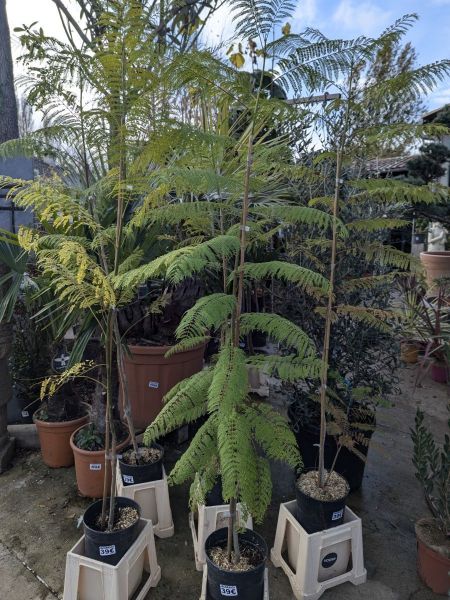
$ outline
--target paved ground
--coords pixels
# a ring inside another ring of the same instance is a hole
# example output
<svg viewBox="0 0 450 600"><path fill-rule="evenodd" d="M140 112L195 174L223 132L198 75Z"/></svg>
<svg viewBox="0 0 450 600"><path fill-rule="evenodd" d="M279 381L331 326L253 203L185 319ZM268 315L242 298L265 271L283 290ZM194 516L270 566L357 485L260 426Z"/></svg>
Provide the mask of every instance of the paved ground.
<svg viewBox="0 0 450 600"><path fill-rule="evenodd" d="M365 559L369 582L359 587L346 584L324 593L323 600L432 600L439 597L427 590L416 576L414 521L427 512L411 463L411 444L408 429L413 423L416 402L422 402L432 429L442 435L446 426L446 403L449 399L449 388L429 381L412 396L412 370L403 369L401 373L403 394L395 398L393 407L379 412L377 429L371 447L362 490L350 496L349 505L363 518ZM89 502L77 496L73 469L50 470L43 465L38 453L27 451L17 456L13 468L0 478L0 600L49 600L62 597L64 575L65 555L80 535L76 522ZM160 584L149 596L149 600L198 600L202 576L195 571L191 538L187 523L187 487L171 490L171 500L176 532L173 538L157 541L158 559L164 573ZM278 503L294 498L292 473L277 469L273 503L263 527L259 529L271 546L274 538ZM292 595L288 582L281 571L270 567L270 600L292 600Z"/></svg>

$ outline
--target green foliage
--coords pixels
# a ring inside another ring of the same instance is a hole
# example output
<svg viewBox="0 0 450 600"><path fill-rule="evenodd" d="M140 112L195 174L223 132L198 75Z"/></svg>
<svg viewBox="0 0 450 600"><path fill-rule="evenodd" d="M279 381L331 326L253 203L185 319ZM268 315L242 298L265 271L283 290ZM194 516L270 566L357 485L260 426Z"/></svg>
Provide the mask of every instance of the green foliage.
<svg viewBox="0 0 450 600"><path fill-rule="evenodd" d="M296 325L287 319L279 315L271 313L246 313L241 316L241 334L245 335L254 331L266 333L271 339L280 343L289 349L294 349L298 357L310 357L315 354L315 347L313 341Z"/></svg>
<svg viewBox="0 0 450 600"><path fill-rule="evenodd" d="M181 322L176 331L177 338L181 340L188 337L200 337L210 330L218 330L228 319L235 308L236 304L236 300L234 296L221 293L216 293L200 298L193 307L186 312Z"/></svg>
<svg viewBox="0 0 450 600"><path fill-rule="evenodd" d="M144 438L144 442L149 445L156 440L162 435L171 431L183 425L194 421L202 416L206 413L206 405L205 401L213 376L211 369L206 369L190 377L185 381L177 385L168 392L164 399L165 405L154 422L151 429L147 429Z"/></svg>
<svg viewBox="0 0 450 600"><path fill-rule="evenodd" d="M246 263L244 267L244 278L249 279L262 280L271 277L295 284L297 286L313 296L320 296L326 293L328 289L328 280L320 274L304 267L291 263L275 261L256 263Z"/></svg>
<svg viewBox="0 0 450 600"><path fill-rule="evenodd" d="M214 371L214 375L208 393L208 412L218 412L219 418L219 427L221 417L226 416L236 410L245 400L248 394L248 389L247 372L245 364L245 353L239 348L229 342L224 345L219 353L218 359Z"/></svg>
<svg viewBox="0 0 450 600"><path fill-rule="evenodd" d="M183 423L190 422L205 414L208 418L172 471L170 477L171 483L178 484L190 479L195 479L192 490L193 498L202 498L213 485L218 472L222 478L223 494L226 501L234 498L244 503L256 520L260 521L263 517L271 498L271 481L268 459L284 461L294 467L301 463L294 437L285 420L267 405L254 404L248 396L248 378L245 353L228 339L221 349L217 360L211 368L180 383L166 396L164 408L145 432L144 438L146 445Z"/></svg>
<svg viewBox="0 0 450 600"><path fill-rule="evenodd" d="M444 435L444 443L440 448L424 422L424 412L418 408L415 419L415 428L410 430L414 447L413 462L416 472L416 476L422 485L426 500L442 532L446 536L450 535L450 437L448 433ZM448 419L448 427L450 432L450 419Z"/></svg>

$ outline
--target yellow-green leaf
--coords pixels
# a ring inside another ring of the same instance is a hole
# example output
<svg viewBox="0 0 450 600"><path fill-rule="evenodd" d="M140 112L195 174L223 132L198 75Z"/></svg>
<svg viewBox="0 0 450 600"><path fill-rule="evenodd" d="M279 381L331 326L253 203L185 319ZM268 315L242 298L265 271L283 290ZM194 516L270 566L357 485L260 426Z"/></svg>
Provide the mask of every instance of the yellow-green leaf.
<svg viewBox="0 0 450 600"><path fill-rule="evenodd" d="M237 68L239 69L243 67L245 63L245 59L243 54L239 52L237 52L230 55L230 60L233 65Z"/></svg>
<svg viewBox="0 0 450 600"><path fill-rule="evenodd" d="M282 28L282 34L285 35L289 35L291 32L291 27L290 23L286 23Z"/></svg>

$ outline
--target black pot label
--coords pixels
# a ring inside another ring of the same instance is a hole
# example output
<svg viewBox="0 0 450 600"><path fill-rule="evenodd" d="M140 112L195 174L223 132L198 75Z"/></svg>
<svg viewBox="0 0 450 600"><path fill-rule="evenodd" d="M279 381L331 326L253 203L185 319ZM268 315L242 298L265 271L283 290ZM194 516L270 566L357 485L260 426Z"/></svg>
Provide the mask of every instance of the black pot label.
<svg viewBox="0 0 450 600"><path fill-rule="evenodd" d="M124 483L129 484L134 484L134 477L130 475L127 475L123 474L123 479Z"/></svg>
<svg viewBox="0 0 450 600"><path fill-rule="evenodd" d="M90 470L95 471L100 471L102 467L102 465L100 464L91 463L90 466Z"/></svg>
<svg viewBox="0 0 450 600"><path fill-rule="evenodd" d="M325 556L322 560L322 567L326 568L330 568L331 567L336 563L337 559L338 558L336 553L329 553L329 554Z"/></svg>
<svg viewBox="0 0 450 600"><path fill-rule="evenodd" d="M341 519L343 515L344 511L344 509L341 509L341 510L334 512L333 511L332 517L332 521L335 521Z"/></svg>
<svg viewBox="0 0 450 600"><path fill-rule="evenodd" d="M153 381L149 381L148 386L149 388L154 389L158 389L159 387L159 382Z"/></svg>
<svg viewBox="0 0 450 600"><path fill-rule="evenodd" d="M238 595L238 591L237 586L233 586L220 584L220 591L222 596L227 597L237 597Z"/></svg>
<svg viewBox="0 0 450 600"><path fill-rule="evenodd" d="M100 556L104 557L107 556L115 555L116 553L116 547L115 545L112 545L108 546L100 546L99 548Z"/></svg>

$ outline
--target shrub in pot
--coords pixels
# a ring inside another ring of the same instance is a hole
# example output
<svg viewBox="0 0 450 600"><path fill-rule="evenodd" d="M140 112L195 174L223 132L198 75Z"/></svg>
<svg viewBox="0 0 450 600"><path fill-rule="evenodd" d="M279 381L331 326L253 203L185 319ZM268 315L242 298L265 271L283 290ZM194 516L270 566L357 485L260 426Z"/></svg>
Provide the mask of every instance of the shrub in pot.
<svg viewBox="0 0 450 600"><path fill-rule="evenodd" d="M356 399L358 390L354 390L355 395L350 403L345 406L345 410L343 414L336 408L327 410L328 418L324 457L326 469L330 469L333 464L335 471L346 479L351 492L358 490L362 485L367 457L371 438L374 432L376 424L374 408L360 404ZM320 433L319 425L320 421L320 411L317 401L302 392L295 387L292 394L297 397L288 409L288 416L302 456L304 469L309 470L315 469L318 464ZM364 393L369 395L369 389L364 387Z"/></svg>
<svg viewBox="0 0 450 600"><path fill-rule="evenodd" d="M111 485L111 464L105 458L105 430L101 431L95 423L91 422L82 426L72 433L70 440L70 444L75 460L75 468L78 490L81 495L92 498L100 498L103 494L105 484L108 490ZM130 442L130 437L128 431L121 422L115 421L115 433L117 440L117 452L120 453L127 447Z"/></svg>
<svg viewBox="0 0 450 600"><path fill-rule="evenodd" d="M450 555L450 515L449 508L450 486L450 436L446 434L443 445L439 447L432 434L427 428L424 422L424 413L418 408L415 419L415 428L411 430L412 440L414 445L413 462L416 469L416 476L422 485L426 500L432 514L431 518L420 519L416 524L418 572L421 578L436 594L447 594L449 589ZM450 434L450 418L448 424ZM448 408L450 413L450 404Z"/></svg>
<svg viewBox="0 0 450 600"><path fill-rule="evenodd" d="M418 373L417 382L419 382L429 370L434 381L441 383L447 383L450 378L450 363L449 359L450 337L450 304L448 299L449 295L449 285L443 283L437 287L434 297L421 296L416 304L413 324L417 337L423 341L424 352Z"/></svg>
<svg viewBox="0 0 450 600"><path fill-rule="evenodd" d="M73 386L69 382L56 394L48 397L37 411L33 414L33 420L36 425L40 442L42 456L44 463L53 468L62 467L68 467L74 465L74 457L70 442L73 432L88 422L88 406L80 398ZM44 383L40 393L45 397L46 381Z"/></svg>

